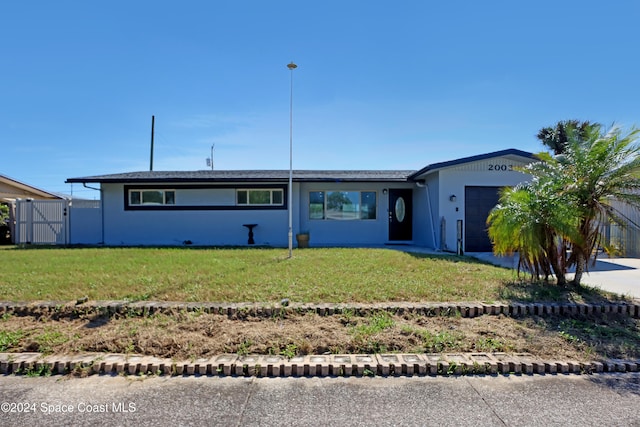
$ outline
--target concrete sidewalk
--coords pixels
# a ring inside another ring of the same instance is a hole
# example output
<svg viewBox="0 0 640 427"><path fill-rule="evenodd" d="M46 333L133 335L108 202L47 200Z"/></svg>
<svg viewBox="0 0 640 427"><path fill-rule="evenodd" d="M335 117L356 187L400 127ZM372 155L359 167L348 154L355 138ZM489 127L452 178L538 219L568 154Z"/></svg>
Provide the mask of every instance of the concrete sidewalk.
<svg viewBox="0 0 640 427"><path fill-rule="evenodd" d="M6 406L0 417L3 426L27 426L82 425L95 426L134 425L139 427L164 425L219 426L476 426L638 426L640 421L640 373L618 374L522 376L517 375L430 377L355 378L247 378L195 376L181 377L150 376L137 379L121 376L93 376L62 382L58 377L42 377L0 376L0 393Z"/></svg>

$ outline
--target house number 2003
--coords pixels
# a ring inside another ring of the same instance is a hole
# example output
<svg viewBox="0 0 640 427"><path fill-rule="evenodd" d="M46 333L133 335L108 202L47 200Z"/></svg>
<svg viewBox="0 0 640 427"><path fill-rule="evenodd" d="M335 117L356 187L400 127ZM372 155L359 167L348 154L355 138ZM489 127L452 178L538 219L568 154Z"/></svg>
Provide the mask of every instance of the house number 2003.
<svg viewBox="0 0 640 427"><path fill-rule="evenodd" d="M488 166L488 170L491 171L513 171L513 165L503 165L493 164L489 164Z"/></svg>

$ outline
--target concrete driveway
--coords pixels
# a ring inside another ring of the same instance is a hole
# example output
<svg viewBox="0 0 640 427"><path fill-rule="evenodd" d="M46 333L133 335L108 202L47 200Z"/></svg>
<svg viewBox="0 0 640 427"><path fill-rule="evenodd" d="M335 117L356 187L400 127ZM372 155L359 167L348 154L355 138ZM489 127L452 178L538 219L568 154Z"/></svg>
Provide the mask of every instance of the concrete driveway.
<svg viewBox="0 0 640 427"><path fill-rule="evenodd" d="M589 272L584 275L582 282L586 284L604 289L608 291L627 296L640 299L640 259L626 258L604 258L598 260L595 266L589 266Z"/></svg>
<svg viewBox="0 0 640 427"><path fill-rule="evenodd" d="M633 298L640 299L640 259L630 258L599 258L594 266L590 265L589 272L583 275L582 283L591 286L600 288L604 290ZM517 268L518 257L497 257L491 253L467 253L467 255L477 258L490 263L508 268ZM569 279L573 276L569 274Z"/></svg>

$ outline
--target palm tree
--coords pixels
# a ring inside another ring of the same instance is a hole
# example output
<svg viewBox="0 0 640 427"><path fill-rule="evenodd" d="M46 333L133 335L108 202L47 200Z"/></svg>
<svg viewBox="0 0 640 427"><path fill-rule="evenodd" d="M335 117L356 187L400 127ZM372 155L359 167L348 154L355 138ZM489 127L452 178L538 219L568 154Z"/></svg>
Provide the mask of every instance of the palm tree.
<svg viewBox="0 0 640 427"><path fill-rule="evenodd" d="M552 150L555 155L558 155L563 153L568 142L568 134L574 132L578 137L583 137L589 132L600 127L598 124L587 121L582 122L578 120L568 120L564 121L560 121L553 127L546 127L541 129L536 136L544 145Z"/></svg>
<svg viewBox="0 0 640 427"><path fill-rule="evenodd" d="M598 126L581 135L571 129L568 134L568 141L563 155L557 157L558 162L563 168L568 179L563 191L568 203L572 205L578 216L578 236L572 240L572 255L568 263L576 266L574 284L579 284L583 273L588 269L588 260L595 262L596 250L601 242L601 224L613 223L624 227L630 225L630 220L614 208L614 201L640 209L640 146L637 142L640 130L633 129L625 135L620 128L615 126L603 133Z"/></svg>
<svg viewBox="0 0 640 427"><path fill-rule="evenodd" d="M558 181L550 178L558 176L550 167L554 165L547 163L537 163L525 168L532 176L531 182L502 190L499 204L491 211L487 220L489 235L494 244L494 252L498 255L519 253L518 271L526 270L536 277L543 276L547 281L550 275L555 275L558 284L565 285L568 260L566 256L569 236L576 227L566 219L575 217L569 211L569 206L562 199Z"/></svg>
<svg viewBox="0 0 640 427"><path fill-rule="evenodd" d="M631 221L614 208L614 201L640 209L640 147L637 143L640 130L633 129L625 135L620 128L614 127L603 133L601 126L591 124L575 127L570 123L556 128L562 128L566 141L560 153L553 156L547 153L538 154L540 161L520 169L531 176L531 181L513 189L504 190L499 203L488 217L489 235L494 244L494 253L499 254L518 252L520 256L519 268L523 267L536 276L548 276L553 272L559 284L564 284L568 267L576 266L576 272L572 283L578 286L590 260L595 262L596 250L601 240L601 225L609 223L627 226Z"/></svg>

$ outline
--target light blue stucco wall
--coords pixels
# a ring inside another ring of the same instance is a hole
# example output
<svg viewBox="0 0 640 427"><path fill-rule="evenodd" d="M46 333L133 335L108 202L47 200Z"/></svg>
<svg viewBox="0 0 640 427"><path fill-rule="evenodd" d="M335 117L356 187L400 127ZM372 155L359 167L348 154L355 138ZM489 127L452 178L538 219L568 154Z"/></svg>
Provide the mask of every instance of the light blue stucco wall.
<svg viewBox="0 0 640 427"><path fill-rule="evenodd" d="M185 241L190 241L192 245L247 245L248 231L242 224L254 223L259 225L254 229L255 244L284 247L288 245L288 213L287 209L269 210L206 209L200 210L124 210L124 184L103 184L104 244L113 246L126 245L183 245ZM311 246L353 246L382 245L388 243L388 190L395 188L413 188L413 238L410 243L430 247L432 231L427 211L426 190L413 183L328 182L324 183L306 183L293 183L293 234L308 230L311 235ZM377 203L376 220L309 220L309 191L375 191ZM203 190L202 196L208 196L201 202L202 206L210 205L210 196L219 197L210 189ZM191 205L197 205L197 190L191 188L187 193ZM166 188L166 183L159 183L157 187ZM247 186L246 182L237 185Z"/></svg>
<svg viewBox="0 0 640 427"><path fill-rule="evenodd" d="M427 176L423 184L425 193L424 197L425 203L424 211L422 211L421 222L424 224L426 232L424 246L434 249L440 249L441 235L441 218L439 214L440 206L440 196L439 173L437 172Z"/></svg>
<svg viewBox="0 0 640 427"><path fill-rule="evenodd" d="M192 245L247 245L248 231L242 224L254 223L259 225L254 229L255 245L288 246L288 213L287 209L269 210L132 210L124 210L124 186L120 184L103 184L104 212L104 240L106 245L182 245L186 241L190 241ZM299 228L296 219L299 215L298 210L297 184L294 183L294 210L293 214L294 232ZM166 183L158 184L158 187L166 188ZM194 192L190 191L192 198Z"/></svg>
<svg viewBox="0 0 640 427"><path fill-rule="evenodd" d="M301 183L299 196L301 201L299 222L301 230L310 231L310 244L321 246L349 246L380 245L388 242L388 194L384 194L384 189L395 188L416 188L413 183L379 183L357 182L323 182L319 183ZM309 195L310 191L375 191L377 203L376 220L318 220L309 218ZM414 213L414 231L416 216ZM416 196L414 190L414 201Z"/></svg>
<svg viewBox="0 0 640 427"><path fill-rule="evenodd" d="M437 180L436 182L424 183L415 186L414 195L414 244L419 246L437 249L437 224L433 219L434 212L437 212Z"/></svg>
<svg viewBox="0 0 640 427"><path fill-rule="evenodd" d="M73 200L69 210L69 223L70 227L69 234L69 244L81 244L96 245L102 243L102 216L101 201L81 201Z"/></svg>

